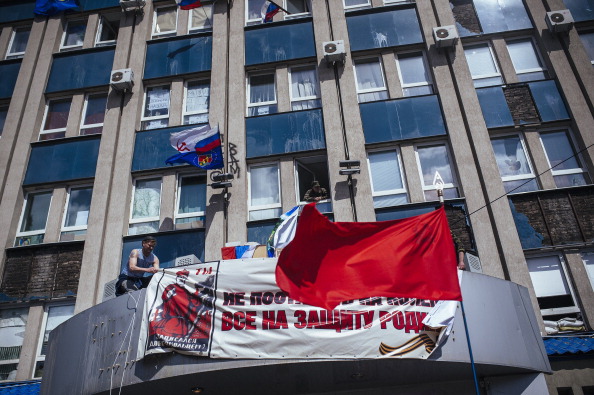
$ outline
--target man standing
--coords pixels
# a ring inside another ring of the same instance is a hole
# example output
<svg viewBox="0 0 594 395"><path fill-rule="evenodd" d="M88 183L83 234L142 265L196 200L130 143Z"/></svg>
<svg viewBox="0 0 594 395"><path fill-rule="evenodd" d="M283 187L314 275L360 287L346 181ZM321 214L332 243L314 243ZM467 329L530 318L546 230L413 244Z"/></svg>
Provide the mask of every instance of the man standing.
<svg viewBox="0 0 594 395"><path fill-rule="evenodd" d="M153 274L158 272L159 268L159 259L153 252L156 245L156 239L151 236L146 236L142 241L142 248L132 250L129 257L127 265L123 268L116 285L116 293L118 296L133 290L136 290L147 287ZM150 273L150 276L144 277L144 273Z"/></svg>

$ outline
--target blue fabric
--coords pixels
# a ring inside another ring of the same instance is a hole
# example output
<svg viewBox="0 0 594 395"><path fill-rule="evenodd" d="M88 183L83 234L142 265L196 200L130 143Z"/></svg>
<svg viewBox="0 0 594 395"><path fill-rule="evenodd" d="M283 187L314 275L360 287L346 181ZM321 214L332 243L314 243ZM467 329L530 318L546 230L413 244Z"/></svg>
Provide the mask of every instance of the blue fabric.
<svg viewBox="0 0 594 395"><path fill-rule="evenodd" d="M39 394L40 388L41 380L31 380L27 381L22 381L6 382L0 383L0 394L5 395L35 395Z"/></svg>
<svg viewBox="0 0 594 395"><path fill-rule="evenodd" d="M183 10L189 10L195 8L201 7L202 5L200 0L181 0L178 4L179 7Z"/></svg>
<svg viewBox="0 0 594 395"><path fill-rule="evenodd" d="M579 354L594 353L594 337L590 336L568 336L566 337L553 337L544 339L544 343L547 355L551 356L558 355Z"/></svg>
<svg viewBox="0 0 594 395"><path fill-rule="evenodd" d="M37 0L35 8L34 13L38 15L45 15L49 16L57 14L61 12L69 9L78 8L77 0Z"/></svg>
<svg viewBox="0 0 594 395"><path fill-rule="evenodd" d="M248 250L250 246L248 245L244 245L240 246L236 246L235 248L236 256L237 259L240 259L247 250Z"/></svg>
<svg viewBox="0 0 594 395"><path fill-rule="evenodd" d="M216 134L198 142L195 147L196 151L185 153L179 153L170 157L166 160L166 164L185 163L195 166L202 169L219 169L224 167L223 155L221 145L220 134L218 131ZM201 149L205 147L213 147L205 152Z"/></svg>

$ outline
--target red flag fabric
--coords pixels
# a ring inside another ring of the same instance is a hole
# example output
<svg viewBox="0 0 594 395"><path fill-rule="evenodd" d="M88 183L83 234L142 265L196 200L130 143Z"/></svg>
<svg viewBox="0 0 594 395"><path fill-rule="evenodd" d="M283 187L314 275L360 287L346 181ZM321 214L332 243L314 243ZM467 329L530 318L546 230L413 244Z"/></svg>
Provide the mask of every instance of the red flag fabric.
<svg viewBox="0 0 594 395"><path fill-rule="evenodd" d="M457 261L452 238L443 207L430 213L399 220L375 222L331 222L316 209L314 203L305 206L298 223L295 238L282 251L277 263L276 278L278 286L292 298L303 303L331 310L343 301L376 296L401 297L436 300L462 300L457 273Z"/></svg>

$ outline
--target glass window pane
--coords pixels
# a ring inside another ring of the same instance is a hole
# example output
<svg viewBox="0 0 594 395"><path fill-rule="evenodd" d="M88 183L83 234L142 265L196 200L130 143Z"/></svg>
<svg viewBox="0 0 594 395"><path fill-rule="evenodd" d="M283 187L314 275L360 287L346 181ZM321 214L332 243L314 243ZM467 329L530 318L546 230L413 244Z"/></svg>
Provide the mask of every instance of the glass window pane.
<svg viewBox="0 0 594 395"><path fill-rule="evenodd" d="M190 26L190 30L207 30L212 28L212 17L213 5L204 4L200 7L192 9L191 12Z"/></svg>
<svg viewBox="0 0 594 395"><path fill-rule="evenodd" d="M521 74L530 71L539 70L543 70L542 64L531 39L524 39L522 40L516 40L507 42L508 51L517 74ZM537 73L536 77L539 77Z"/></svg>
<svg viewBox="0 0 594 395"><path fill-rule="evenodd" d="M207 112L209 108L209 104L210 84L207 82L199 81L194 82L190 82L187 84L186 97L186 104L185 111L186 113L203 112Z"/></svg>
<svg viewBox="0 0 594 395"><path fill-rule="evenodd" d="M196 176L194 177L182 177L180 184L180 189L177 214L185 214L205 211L206 203L206 179L202 176Z"/></svg>
<svg viewBox="0 0 594 395"><path fill-rule="evenodd" d="M587 53L592 64L594 64L594 32L587 32L583 33L580 33L579 35L582 42Z"/></svg>
<svg viewBox="0 0 594 395"><path fill-rule="evenodd" d="M29 37L30 33L30 28L29 27L25 28L18 28L14 30L12 40L8 52L8 56L16 54L21 54L25 52Z"/></svg>
<svg viewBox="0 0 594 395"><path fill-rule="evenodd" d="M90 210L92 191L92 187L81 188L71 189L69 197L68 206L65 215L64 227L82 226L86 226L88 223L88 218Z"/></svg>
<svg viewBox="0 0 594 395"><path fill-rule="evenodd" d="M293 14L304 13L309 12L309 8L307 2L307 0L286 0L285 8L288 12L288 14Z"/></svg>
<svg viewBox="0 0 594 395"><path fill-rule="evenodd" d="M423 182L425 186L433 186L433 181L438 171L445 184L453 184L454 180L446 147L443 145L438 145L436 146L430 146L418 147L417 151L422 172Z"/></svg>
<svg viewBox="0 0 594 395"><path fill-rule="evenodd" d="M42 350L41 348L39 355L45 355L48 341L51 331L74 315L74 305L67 305L63 306L54 306L49 308L47 318L46 325L44 333Z"/></svg>
<svg viewBox="0 0 594 395"><path fill-rule="evenodd" d="M21 347L23 343L26 323L27 323L28 313L28 307L23 308L9 309L0 309L0 360L4 361L9 360L18 359L20 356Z"/></svg>
<svg viewBox="0 0 594 395"><path fill-rule="evenodd" d="M136 183L133 201L132 214L132 219L158 217L160 212L161 179L153 179L151 180L138 180Z"/></svg>
<svg viewBox="0 0 594 395"><path fill-rule="evenodd" d="M1 136L3 131L7 115L8 111L8 106L0 106L0 136Z"/></svg>
<svg viewBox="0 0 594 395"><path fill-rule="evenodd" d="M108 94L98 94L96 95L91 95L87 96L86 111L83 118L83 126L88 125L103 124L104 120L107 102Z"/></svg>
<svg viewBox="0 0 594 395"><path fill-rule="evenodd" d="M49 102L48 107L46 118L43 130L65 129L67 125L68 118L71 105L71 99L69 98L67 99L53 100Z"/></svg>
<svg viewBox="0 0 594 395"><path fill-rule="evenodd" d="M482 27L483 33L489 33L523 29L531 28L532 25L528 16L522 0L474 0L473 2Z"/></svg>
<svg viewBox="0 0 594 395"><path fill-rule="evenodd" d="M168 33L176 31L177 15L177 7L169 7L165 8L160 8L155 11L156 15L156 22L155 22L153 34L161 34Z"/></svg>
<svg viewBox="0 0 594 395"><path fill-rule="evenodd" d="M379 59L368 59L362 60L355 61L355 67L357 82L357 89L360 91L371 89L385 89L385 84L381 65Z"/></svg>
<svg viewBox="0 0 594 395"><path fill-rule="evenodd" d="M86 27L86 21L70 21L67 25L62 46L65 47L78 46L82 46L83 44Z"/></svg>
<svg viewBox="0 0 594 395"><path fill-rule="evenodd" d="M97 42L100 43L111 43L116 41L118 36L120 21L120 14L114 14L112 15L105 15L101 17L100 29L98 33Z"/></svg>
<svg viewBox="0 0 594 395"><path fill-rule="evenodd" d="M249 97L250 103L272 102L276 101L275 92L275 83L274 74L268 74L266 75L261 75L251 76L249 81L250 87L250 93Z"/></svg>
<svg viewBox="0 0 594 395"><path fill-rule="evenodd" d="M594 252L582 252L581 255L583 261L586 269L586 271L592 287L594 290Z"/></svg>
<svg viewBox="0 0 594 395"><path fill-rule="evenodd" d="M366 5L370 5L369 0L344 0L344 6L347 7L361 6Z"/></svg>
<svg viewBox="0 0 594 395"><path fill-rule="evenodd" d="M554 171L573 169L582 169L575 156L575 152L565 132L556 132L552 133L544 133L540 135L550 164Z"/></svg>
<svg viewBox="0 0 594 395"><path fill-rule="evenodd" d="M489 47L487 44L484 44L475 46L464 48L465 54L473 79L482 77L487 75L498 74L498 70Z"/></svg>
<svg viewBox="0 0 594 395"><path fill-rule="evenodd" d="M314 67L291 68L291 98L294 100L304 98L319 97L319 90L316 71Z"/></svg>
<svg viewBox="0 0 594 395"><path fill-rule="evenodd" d="M32 193L28 194L24 213L20 229L20 232L40 231L45 229L47 219L52 195L51 191L38 193Z"/></svg>
<svg viewBox="0 0 594 395"><path fill-rule="evenodd" d="M170 89L168 85L163 86L149 87L146 91L146 99L145 104L144 117L164 116L168 115L169 110L170 98Z"/></svg>
<svg viewBox="0 0 594 395"><path fill-rule="evenodd" d="M396 151L386 151L384 152L379 152L369 153L369 161L372 181L373 191L378 192L403 189L403 185L397 153Z"/></svg>
<svg viewBox="0 0 594 395"><path fill-rule="evenodd" d="M537 297L544 297L571 294L565 278L561 264L557 256L550 256L548 257L528 258L527 262L531 278L535 291Z"/></svg>
<svg viewBox="0 0 594 395"><path fill-rule="evenodd" d="M264 166L254 167L250 168L250 188L251 192L250 197L250 204L252 207L265 205L280 204L279 170L277 164Z"/></svg>
<svg viewBox="0 0 594 395"><path fill-rule="evenodd" d="M424 83L428 83L431 80L428 74L422 54L418 53L419 54L404 54L397 57L403 85Z"/></svg>
<svg viewBox="0 0 594 395"><path fill-rule="evenodd" d="M532 175L532 171L522 143L519 136L509 136L503 138L493 139L492 144L495 156L501 177L523 175Z"/></svg>
<svg viewBox="0 0 594 395"><path fill-rule="evenodd" d="M261 20L261 10L263 6L263 5L266 0L248 0L247 3L247 19L250 20Z"/></svg>

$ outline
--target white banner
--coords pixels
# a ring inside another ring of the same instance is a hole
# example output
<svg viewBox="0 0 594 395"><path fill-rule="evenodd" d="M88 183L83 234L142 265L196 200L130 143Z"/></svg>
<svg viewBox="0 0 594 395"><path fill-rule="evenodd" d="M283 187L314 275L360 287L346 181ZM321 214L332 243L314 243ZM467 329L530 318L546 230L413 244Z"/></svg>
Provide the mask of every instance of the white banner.
<svg viewBox="0 0 594 395"><path fill-rule="evenodd" d="M139 349L146 349L146 354L174 351L216 358L375 358L381 357L426 358L446 335L444 328L452 325L457 302L438 302L405 298L373 298L344 302L333 310L326 310L302 304L290 298L276 286L275 277L276 258L220 261L168 269L155 274L147 290L145 319Z"/></svg>

